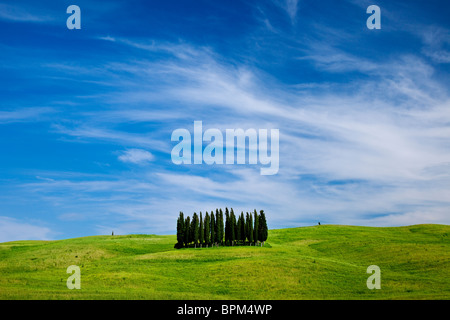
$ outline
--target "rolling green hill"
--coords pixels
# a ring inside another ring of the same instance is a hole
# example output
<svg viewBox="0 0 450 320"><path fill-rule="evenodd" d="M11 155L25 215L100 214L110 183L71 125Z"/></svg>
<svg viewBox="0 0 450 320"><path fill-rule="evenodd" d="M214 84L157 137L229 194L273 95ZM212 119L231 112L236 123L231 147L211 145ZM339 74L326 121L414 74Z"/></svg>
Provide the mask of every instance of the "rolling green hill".
<svg viewBox="0 0 450 320"><path fill-rule="evenodd" d="M450 299L450 225L418 225L405 227L385 228L327 225L275 230L270 230L268 241L264 247L249 246L174 250L175 236L140 235L112 236L97 236L55 241L14 241L0 244L0 299ZM81 290L69 290L66 286L67 275L66 270L69 265L78 265L81 270ZM369 265L378 265L381 270L381 290L369 290L365 283L370 275L365 272Z"/></svg>

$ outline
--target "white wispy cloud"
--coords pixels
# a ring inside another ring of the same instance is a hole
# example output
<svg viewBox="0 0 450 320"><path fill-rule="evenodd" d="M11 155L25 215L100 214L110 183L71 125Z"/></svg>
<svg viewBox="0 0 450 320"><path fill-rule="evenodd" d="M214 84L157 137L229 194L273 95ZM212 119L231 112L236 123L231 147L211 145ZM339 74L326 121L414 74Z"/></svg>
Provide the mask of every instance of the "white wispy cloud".
<svg viewBox="0 0 450 320"><path fill-rule="evenodd" d="M299 0L275 0L274 3L280 7L285 11L292 23L295 23L298 9L298 6Z"/></svg>
<svg viewBox="0 0 450 320"><path fill-rule="evenodd" d="M294 22L295 20L297 15L298 5L299 0L286 0L285 3L286 10L291 20L292 21Z"/></svg>
<svg viewBox="0 0 450 320"><path fill-rule="evenodd" d="M114 42L117 40L113 37L109 36L101 36L97 38L101 40Z"/></svg>
<svg viewBox="0 0 450 320"><path fill-rule="evenodd" d="M37 8L24 8L23 6L19 6L10 4L6 4L2 3L4 4L0 4L0 20L6 20L18 22L28 22L37 23L53 21L56 19L49 15L37 12Z"/></svg>
<svg viewBox="0 0 450 320"><path fill-rule="evenodd" d="M107 142L118 142L125 146L135 146L148 147L154 150L167 150L170 143L170 141L155 140L150 134L137 134L92 126L85 126L72 128L68 128L58 124L53 125L53 127L56 132L66 135L74 137L82 141L89 140L99 140Z"/></svg>
<svg viewBox="0 0 450 320"><path fill-rule="evenodd" d="M435 62L438 63L450 63L450 30L441 27L433 26L428 26L418 30L418 33L422 40L424 44L423 52Z"/></svg>
<svg viewBox="0 0 450 320"><path fill-rule="evenodd" d="M38 121L42 121L47 116L55 112L54 108L46 107L35 107L31 108L23 108L15 109L8 111L0 111L0 124L8 123L21 122Z"/></svg>
<svg viewBox="0 0 450 320"><path fill-rule="evenodd" d="M52 231L48 227L44 227L38 226L34 223L24 222L10 217L0 216L0 242L12 241L21 240L50 240Z"/></svg>
<svg viewBox="0 0 450 320"><path fill-rule="evenodd" d="M274 223L307 220L316 217L337 223L356 221L372 224L381 223L381 218L360 218L366 213L399 212L412 219L410 223L439 220L445 207L450 205L444 200L450 191L446 164L450 162L448 117L450 106L446 88L433 78L433 68L419 57L408 55L387 60L382 63L359 57L333 47L311 43L309 57L325 70L343 73L355 70L373 77L343 85L338 84L326 87L304 86L300 89L281 84L267 74L253 68L226 63L208 49L165 43L161 45L126 41L121 44L149 52L160 50L171 53L167 60L155 62L145 60L109 65L110 70L126 71L137 76L136 84L132 83L119 94L108 98L135 102L137 91L140 103L164 101L170 108L170 112L182 116L172 118L169 126L173 129L192 122L182 120L183 113L187 119L203 120L205 125L220 128L280 128L280 171L276 177L267 180L251 168L241 171L235 168L209 168L218 174L205 177L193 166L190 173L173 173L163 172L154 176L151 181L172 191L177 195L166 195L174 202L183 203L187 197L194 197L199 207L206 197L212 205L225 203L227 199L234 199L236 205L245 207L257 203L266 205L274 214ZM81 127L69 130L60 128L61 133L93 139L111 139L123 143L155 148L159 140L160 150L169 155L171 148L169 141L170 131L164 125L162 131L151 133L159 139L151 143L146 138L112 130ZM132 116L132 112L123 111L120 117L116 111L102 112L103 116L90 121L105 126L108 122L151 121L153 111L141 107L142 115L149 111L149 117ZM140 220L140 205L132 204L127 209L128 215ZM157 82L158 86L151 91L142 90L142 83L150 87ZM409 207L427 203L425 208L412 211ZM166 209L151 207L156 211L170 214ZM334 185L334 180L355 182ZM304 180L304 176L314 176L311 181ZM421 211L427 218L419 219ZM229 177L226 182L222 181L223 176ZM135 159L130 153L127 159ZM152 183L141 177L146 184Z"/></svg>
<svg viewBox="0 0 450 320"><path fill-rule="evenodd" d="M117 158L121 161L127 163L140 164L144 164L154 160L154 156L149 152L145 150L139 149L130 149L125 151Z"/></svg>

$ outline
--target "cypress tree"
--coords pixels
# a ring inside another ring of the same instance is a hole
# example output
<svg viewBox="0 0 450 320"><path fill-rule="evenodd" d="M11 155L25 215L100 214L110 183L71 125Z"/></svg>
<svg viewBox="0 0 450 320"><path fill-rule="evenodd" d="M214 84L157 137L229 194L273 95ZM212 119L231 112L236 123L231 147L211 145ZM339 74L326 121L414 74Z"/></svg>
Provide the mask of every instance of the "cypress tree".
<svg viewBox="0 0 450 320"><path fill-rule="evenodd" d="M176 249L180 248L179 244L179 240L178 240L180 236L180 219L178 216L177 221L177 243L175 244L175 248L178 248ZM113 233L112 234L113 236Z"/></svg>
<svg viewBox="0 0 450 320"><path fill-rule="evenodd" d="M246 212L246 216L245 229L245 237L247 241L250 241L249 230L249 226L250 222L249 220L249 216L248 212Z"/></svg>
<svg viewBox="0 0 450 320"><path fill-rule="evenodd" d="M226 209L225 214L225 244L228 244L230 240L230 219L228 211L228 209Z"/></svg>
<svg viewBox="0 0 450 320"><path fill-rule="evenodd" d="M242 242L245 243L245 220L243 212L241 212L241 217L240 215L241 223L241 232L240 230L241 238Z"/></svg>
<svg viewBox="0 0 450 320"><path fill-rule="evenodd" d="M216 208L216 217L215 234L215 241L216 245L220 245L221 239L220 241L221 236L220 221L220 215Z"/></svg>
<svg viewBox="0 0 450 320"><path fill-rule="evenodd" d="M195 215L193 215L190 221L189 235L189 239L190 241L188 242L192 243L194 240L194 227L195 219Z"/></svg>
<svg viewBox="0 0 450 320"><path fill-rule="evenodd" d="M242 225L241 216L239 216L237 221L236 232L235 231L236 237L236 241L241 242L242 238L241 235L241 231Z"/></svg>
<svg viewBox="0 0 450 320"><path fill-rule="evenodd" d="M188 216L185 221L184 236L185 240L185 246L189 246L187 245L191 242L190 235L190 217Z"/></svg>
<svg viewBox="0 0 450 320"><path fill-rule="evenodd" d="M219 227L220 233L219 240L221 244L223 244L224 232L224 226L223 213L222 209L219 209L219 214L220 218L219 219Z"/></svg>
<svg viewBox="0 0 450 320"><path fill-rule="evenodd" d="M195 220L193 215L190 221L189 236L189 240L190 244L192 244L194 240L194 226Z"/></svg>
<svg viewBox="0 0 450 320"><path fill-rule="evenodd" d="M228 239L228 242L232 241L231 240L231 230L230 217L230 213L227 207L226 206L225 211L226 221L227 221L228 221L228 224L227 223L227 222L226 223L226 225L228 225L228 231L229 232L224 232L227 233L229 234L224 236Z"/></svg>
<svg viewBox="0 0 450 320"><path fill-rule="evenodd" d="M191 234L192 240L194 243L194 245L195 249L199 239L199 222L198 215L194 212L192 219L191 226Z"/></svg>
<svg viewBox="0 0 450 320"><path fill-rule="evenodd" d="M202 247L204 240L204 228L203 223L202 212L200 212L200 218L199 222L200 220L199 229L199 238L200 248Z"/></svg>
<svg viewBox="0 0 450 320"><path fill-rule="evenodd" d="M260 232L259 239L262 243L263 246L265 244L263 243L267 240L268 236L268 228L266 219L265 214L263 210L261 210L260 213L260 223L259 221L260 227Z"/></svg>
<svg viewBox="0 0 450 320"><path fill-rule="evenodd" d="M235 243L235 244L239 244L240 242L240 220L239 215L235 216L235 220L236 222L234 227Z"/></svg>
<svg viewBox="0 0 450 320"><path fill-rule="evenodd" d="M230 237L231 245L233 246L236 239L235 231L236 227L236 221L233 209L231 207L230 220Z"/></svg>
<svg viewBox="0 0 450 320"><path fill-rule="evenodd" d="M249 214L249 239L250 245L253 243L254 239L253 221L252 215L253 214Z"/></svg>
<svg viewBox="0 0 450 320"><path fill-rule="evenodd" d="M219 211L216 207L215 216L215 235L214 242L216 245L219 240L220 236L220 220Z"/></svg>
<svg viewBox="0 0 450 320"><path fill-rule="evenodd" d="M233 234L233 238L236 242L237 238L236 234L237 228L237 221L236 216L234 212L233 208L230 208L230 213L232 224Z"/></svg>
<svg viewBox="0 0 450 320"><path fill-rule="evenodd" d="M255 243L257 243L259 239L258 232L259 234L259 219L258 214L255 208L254 213L254 233L253 238Z"/></svg>
<svg viewBox="0 0 450 320"><path fill-rule="evenodd" d="M204 240L207 248L210 242L210 218L208 212L206 211L204 223Z"/></svg>
<svg viewBox="0 0 450 320"><path fill-rule="evenodd" d="M177 220L177 248L181 248L183 247L184 239L184 217L183 212L180 212L179 216Z"/></svg>
<svg viewBox="0 0 450 320"><path fill-rule="evenodd" d="M211 212L211 228L210 226L211 232L211 243L212 245L215 241L215 223L214 214L212 210Z"/></svg>

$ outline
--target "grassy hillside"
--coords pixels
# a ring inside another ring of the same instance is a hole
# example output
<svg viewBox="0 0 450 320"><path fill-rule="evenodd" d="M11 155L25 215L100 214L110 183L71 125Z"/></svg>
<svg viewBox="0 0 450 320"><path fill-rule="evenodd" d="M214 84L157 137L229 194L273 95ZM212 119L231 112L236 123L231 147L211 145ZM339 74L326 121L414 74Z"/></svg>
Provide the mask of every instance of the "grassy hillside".
<svg viewBox="0 0 450 320"><path fill-rule="evenodd" d="M450 226L438 225L420 225L405 227L385 228L323 225L319 226L276 230L270 230L268 242L265 247L233 247L174 250L175 236L139 235L116 236L98 236L55 241L19 241L0 244L0 299L450 299ZM381 290L370 290L366 288L367 267L374 264L381 268ZM81 269L81 290L69 290L66 286L67 277L66 268L70 265L78 265Z"/></svg>

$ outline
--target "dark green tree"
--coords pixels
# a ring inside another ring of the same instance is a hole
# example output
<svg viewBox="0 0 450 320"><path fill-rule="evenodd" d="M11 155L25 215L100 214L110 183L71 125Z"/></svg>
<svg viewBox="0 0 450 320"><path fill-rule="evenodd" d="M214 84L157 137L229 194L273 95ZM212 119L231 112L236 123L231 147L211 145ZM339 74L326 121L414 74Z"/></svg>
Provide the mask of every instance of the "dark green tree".
<svg viewBox="0 0 450 320"><path fill-rule="evenodd" d="M210 243L210 217L207 211L206 211L204 223L204 240L207 247Z"/></svg>
<svg viewBox="0 0 450 320"><path fill-rule="evenodd" d="M245 222L245 220L243 212L241 212L240 221L241 219L241 228L240 232L241 236L241 240L243 243L244 245L245 241L245 225L246 227Z"/></svg>
<svg viewBox="0 0 450 320"><path fill-rule="evenodd" d="M266 219L265 214L263 210L260 210L259 227L259 239L262 243L263 246L268 237L268 228Z"/></svg>
<svg viewBox="0 0 450 320"><path fill-rule="evenodd" d="M230 210L229 212L228 207L225 207L225 229L227 229L227 220L228 222L228 230L229 231L225 230L225 242L229 242L231 237L230 228Z"/></svg>
<svg viewBox="0 0 450 320"><path fill-rule="evenodd" d="M252 214L249 214L250 219L249 220L249 239L250 245L254 242L254 238L253 221Z"/></svg>
<svg viewBox="0 0 450 320"><path fill-rule="evenodd" d="M200 212L200 216L199 221L200 221L199 226L199 239L200 247L201 249L204 241L204 227L203 223L202 212Z"/></svg>
<svg viewBox="0 0 450 320"><path fill-rule="evenodd" d="M230 241L232 246L234 245L236 238L235 229L236 231L236 220L233 209L231 207L230 218Z"/></svg>
<svg viewBox="0 0 450 320"><path fill-rule="evenodd" d="M245 229L245 237L248 242L250 242L250 221L249 214L250 213L246 212L246 216Z"/></svg>
<svg viewBox="0 0 450 320"><path fill-rule="evenodd" d="M185 246L188 246L191 241L190 236L191 235L190 230L190 218L188 215L187 218L185 220L184 236L185 240Z"/></svg>
<svg viewBox="0 0 450 320"><path fill-rule="evenodd" d="M255 208L254 213L254 233L253 238L255 243L257 243L259 239L258 235L259 231L259 217L257 212Z"/></svg>
<svg viewBox="0 0 450 320"><path fill-rule="evenodd" d="M225 244L227 244L228 245L230 241L230 219L228 209L226 209L225 214Z"/></svg>
<svg viewBox="0 0 450 320"><path fill-rule="evenodd" d="M215 244L219 246L221 241L220 238L221 236L220 231L221 233L220 224L220 215L216 208L216 217L215 222L216 220L215 229Z"/></svg>
<svg viewBox="0 0 450 320"><path fill-rule="evenodd" d="M191 225L191 229L192 235L191 233L192 240L194 243L194 247L196 248L199 238L199 220L198 215L194 212Z"/></svg>
<svg viewBox="0 0 450 320"><path fill-rule="evenodd" d="M236 237L236 241L238 241L240 243L242 240L241 231L242 225L241 216L239 216L237 220L236 230L235 231Z"/></svg>
<svg viewBox="0 0 450 320"><path fill-rule="evenodd" d="M211 211L211 228L210 226L211 234L211 243L212 245L215 241L215 220L213 211Z"/></svg>
<svg viewBox="0 0 450 320"><path fill-rule="evenodd" d="M223 244L224 234L224 224L223 213L222 209L219 209L219 231L220 229L219 240L221 244Z"/></svg>
<svg viewBox="0 0 450 320"><path fill-rule="evenodd" d="M178 248L182 248L183 247L184 239L184 222L185 224L183 212L180 212L179 216L177 220L177 243L176 247Z"/></svg>

